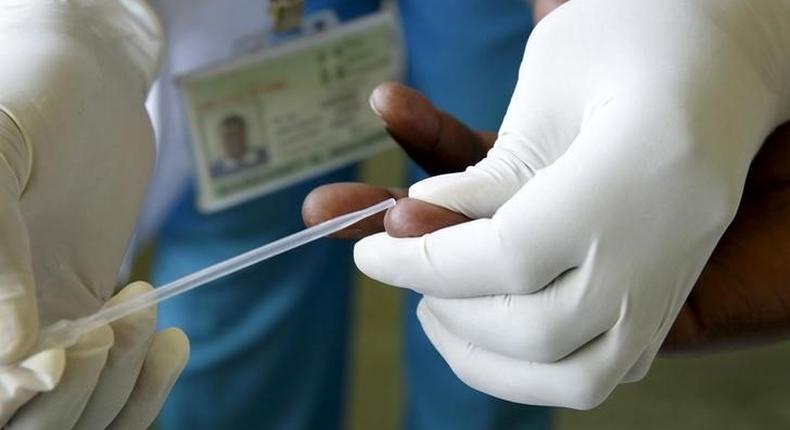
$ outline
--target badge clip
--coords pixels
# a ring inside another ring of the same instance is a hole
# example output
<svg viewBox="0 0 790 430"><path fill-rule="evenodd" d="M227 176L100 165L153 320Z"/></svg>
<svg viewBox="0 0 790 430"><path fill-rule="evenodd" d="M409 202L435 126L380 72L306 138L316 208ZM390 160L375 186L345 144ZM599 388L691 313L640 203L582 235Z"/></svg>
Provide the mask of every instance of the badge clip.
<svg viewBox="0 0 790 430"><path fill-rule="evenodd" d="M302 15L304 8L304 0L270 0L268 12L272 25L272 30L277 33L286 33L295 30L300 29L302 24Z"/></svg>

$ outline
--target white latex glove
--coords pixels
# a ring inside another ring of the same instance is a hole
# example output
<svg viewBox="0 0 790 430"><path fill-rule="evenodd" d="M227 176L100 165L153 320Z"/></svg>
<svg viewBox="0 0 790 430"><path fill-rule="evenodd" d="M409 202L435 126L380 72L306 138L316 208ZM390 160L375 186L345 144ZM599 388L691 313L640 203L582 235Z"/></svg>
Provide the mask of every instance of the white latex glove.
<svg viewBox="0 0 790 430"><path fill-rule="evenodd" d="M0 0L0 364L14 363L25 357L37 339L38 328L64 318L76 318L95 312L113 295L118 269L144 193L155 149L150 123L144 107L145 96L157 69L161 48L161 31L154 14L139 0ZM137 426L144 429L151 405L157 405L158 398L139 403L134 383L147 384L143 393L167 392L180 356L185 356L183 337L172 332L156 339L149 350L153 323L132 320L114 325L116 344L105 367L104 358L113 342L112 330L102 328L68 351L51 350L0 370L0 417L21 428L71 428L93 391L94 397L76 427L104 429L130 399L121 415L140 412ZM65 377L57 390L37 397L18 412L29 419L11 415L34 392L54 388L65 365ZM141 367L144 375L136 378Z"/></svg>
<svg viewBox="0 0 790 430"><path fill-rule="evenodd" d="M770 132L790 117L790 0L574 0L551 13L537 26L529 41L515 92L495 146L484 161L462 173L435 177L413 185L409 196L462 213L476 220L413 239L394 239L380 233L357 244L354 259L361 270L375 279L425 294L417 312L426 334L456 374L469 385L491 395L519 403L589 409L601 403L619 383L643 378L709 255L736 212L750 161Z"/></svg>
<svg viewBox="0 0 790 430"><path fill-rule="evenodd" d="M147 429L153 421L186 362L188 355L188 341L179 329L170 329L154 335L156 313L153 308L132 315L85 335L71 348L43 351L17 364L0 369L0 425L10 430L59 429ZM151 290L151 285L144 283L136 283L128 286L106 304L114 305Z"/></svg>

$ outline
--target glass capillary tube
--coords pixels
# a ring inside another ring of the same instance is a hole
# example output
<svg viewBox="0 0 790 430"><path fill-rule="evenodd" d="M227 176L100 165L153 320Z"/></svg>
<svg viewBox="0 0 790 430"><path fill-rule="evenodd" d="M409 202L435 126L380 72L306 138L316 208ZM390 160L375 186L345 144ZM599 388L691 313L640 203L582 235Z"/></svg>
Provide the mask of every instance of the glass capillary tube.
<svg viewBox="0 0 790 430"><path fill-rule="evenodd" d="M62 320L41 330L37 351L55 347L68 347L74 344L80 336L94 329L171 298L182 294L260 262L327 236L346 228L364 219L393 207L396 203L392 198L368 208L334 218L201 270L119 304L104 308L93 314L82 318L71 320Z"/></svg>

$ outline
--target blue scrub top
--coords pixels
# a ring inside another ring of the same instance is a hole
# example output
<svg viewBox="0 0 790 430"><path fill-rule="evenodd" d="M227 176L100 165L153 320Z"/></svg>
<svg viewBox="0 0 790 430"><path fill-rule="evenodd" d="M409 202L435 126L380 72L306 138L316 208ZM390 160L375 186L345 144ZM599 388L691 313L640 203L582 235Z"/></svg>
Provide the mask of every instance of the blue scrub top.
<svg viewBox="0 0 790 430"><path fill-rule="evenodd" d="M252 268L232 278L165 303L160 309L160 326L183 326L192 340L192 357L162 416L163 429L242 428L339 428L342 416L352 277L351 244L335 241L320 241ZM524 0L400 0L408 58L408 81L444 109L476 128L494 130L498 127L515 84L523 47L531 27L531 12ZM300 213L302 200L310 190L323 183L355 180L355 168L346 168L214 215L205 216L194 210L194 189L186 190L160 233L153 269L153 282L160 284L303 228ZM407 426L417 429L545 428L548 419L545 411L513 405L489 397L468 388L456 378L427 341L414 316L415 297L411 297L405 320L408 404ZM307 12L331 8L345 21L378 10L378 0L308 0Z"/></svg>

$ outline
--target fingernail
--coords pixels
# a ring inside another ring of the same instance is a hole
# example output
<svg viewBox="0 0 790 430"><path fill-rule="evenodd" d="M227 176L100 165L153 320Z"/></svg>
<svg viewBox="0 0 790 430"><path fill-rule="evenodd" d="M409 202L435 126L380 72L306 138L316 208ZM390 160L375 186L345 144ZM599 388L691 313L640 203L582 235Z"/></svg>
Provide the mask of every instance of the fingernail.
<svg viewBox="0 0 790 430"><path fill-rule="evenodd" d="M429 339L433 339L433 335L434 329L433 330L434 319L426 305L423 298L418 304L416 313L419 321L426 335Z"/></svg>
<svg viewBox="0 0 790 430"><path fill-rule="evenodd" d="M369 103L372 110L375 114L381 118L382 114L380 108L378 107L382 102L381 97L382 99L382 92L379 86L374 89L369 98Z"/></svg>
<svg viewBox="0 0 790 430"><path fill-rule="evenodd" d="M416 312L418 317L421 318L425 317L428 311L426 307L425 301L423 297L418 303L418 304Z"/></svg>

